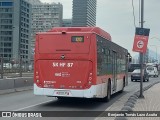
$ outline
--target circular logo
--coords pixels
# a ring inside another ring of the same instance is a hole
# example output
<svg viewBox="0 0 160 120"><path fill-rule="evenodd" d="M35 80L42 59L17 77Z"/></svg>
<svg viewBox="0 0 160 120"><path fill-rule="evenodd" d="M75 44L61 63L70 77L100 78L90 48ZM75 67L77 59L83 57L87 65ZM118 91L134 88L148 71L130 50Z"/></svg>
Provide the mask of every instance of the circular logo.
<svg viewBox="0 0 160 120"><path fill-rule="evenodd" d="M137 43L137 47L141 49L142 47L143 49L144 44L145 43L141 40L140 39Z"/></svg>

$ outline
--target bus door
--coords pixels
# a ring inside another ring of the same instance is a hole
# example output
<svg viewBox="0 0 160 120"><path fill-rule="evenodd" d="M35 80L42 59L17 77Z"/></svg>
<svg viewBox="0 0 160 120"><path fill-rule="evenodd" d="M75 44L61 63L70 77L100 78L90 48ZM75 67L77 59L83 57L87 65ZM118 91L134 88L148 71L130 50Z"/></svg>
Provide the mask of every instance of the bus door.
<svg viewBox="0 0 160 120"><path fill-rule="evenodd" d="M112 77L113 75L112 80L112 84L113 82L112 89L114 91L116 91L117 83L117 53L114 51L112 51Z"/></svg>

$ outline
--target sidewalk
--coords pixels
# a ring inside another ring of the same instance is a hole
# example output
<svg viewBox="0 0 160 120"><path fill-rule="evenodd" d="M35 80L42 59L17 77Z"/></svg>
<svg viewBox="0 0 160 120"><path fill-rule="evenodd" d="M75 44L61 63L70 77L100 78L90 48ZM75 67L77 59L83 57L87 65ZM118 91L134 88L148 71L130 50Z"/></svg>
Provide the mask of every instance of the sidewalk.
<svg viewBox="0 0 160 120"><path fill-rule="evenodd" d="M147 90L143 92L145 93L143 94L145 98L143 99L137 99L137 101L133 109L133 111L159 111L160 113L160 83L156 84ZM126 119L131 120L160 120L160 117L129 117Z"/></svg>
<svg viewBox="0 0 160 120"><path fill-rule="evenodd" d="M137 113L139 113L138 111L159 111L159 116L160 114L160 83L156 82L158 83L151 84L143 88L147 88L147 89L147 90L143 92L144 98L145 99L141 99L137 98L135 103L131 109L133 110L133 113L137 111ZM94 120L160 120L160 117L124 117L126 118L122 117L107 117L106 113L105 112L103 113ZM104 111L121 111L124 106L124 105L130 97L132 95L136 92L134 90L133 92L129 92L121 98L119 99L113 104ZM138 85L136 89L138 90L139 86L138 88ZM128 89L124 90L127 91L127 90ZM130 87L132 87L131 85ZM150 88L148 89L148 87ZM150 87L149 86L150 86L152 87Z"/></svg>

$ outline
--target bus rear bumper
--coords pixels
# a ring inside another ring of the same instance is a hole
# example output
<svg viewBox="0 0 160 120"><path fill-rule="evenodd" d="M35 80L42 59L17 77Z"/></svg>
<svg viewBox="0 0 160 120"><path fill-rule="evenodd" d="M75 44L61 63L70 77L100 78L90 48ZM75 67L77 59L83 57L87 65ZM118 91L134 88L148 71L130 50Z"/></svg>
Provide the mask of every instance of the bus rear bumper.
<svg viewBox="0 0 160 120"><path fill-rule="evenodd" d="M79 90L69 89L60 89L46 88L42 88L38 87L35 83L34 86L34 94L37 95L43 95L57 97L73 97L88 98L102 98L106 96L106 94L102 94L102 90L103 92L102 87L103 89L105 85L106 87L106 83L102 83L104 84L94 85L93 85L88 89Z"/></svg>

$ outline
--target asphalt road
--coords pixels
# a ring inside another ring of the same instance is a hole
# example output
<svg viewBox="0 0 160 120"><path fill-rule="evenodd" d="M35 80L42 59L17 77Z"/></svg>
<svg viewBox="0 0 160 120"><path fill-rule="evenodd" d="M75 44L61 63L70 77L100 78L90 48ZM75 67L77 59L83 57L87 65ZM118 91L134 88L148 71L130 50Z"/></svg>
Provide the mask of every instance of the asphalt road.
<svg viewBox="0 0 160 120"><path fill-rule="evenodd" d="M106 103L99 101L96 99L75 99L59 100L53 97L39 96L37 96L33 95L33 90L26 91L13 93L9 94L0 95L0 111L102 111L102 113L106 109L116 101L120 98L124 96L126 93L136 91L139 89L140 83L141 82L131 82L129 77L129 83L124 92L113 95L111 100L110 101ZM93 120L94 118L89 117L85 118L81 117L76 118L72 117L73 118L67 117L58 117L54 118L45 118L47 120L51 120L49 119L56 120L84 120ZM142 85L146 86L154 82L159 81L160 81L160 77L158 78L150 78L150 81L148 82L144 82L144 84ZM16 120L17 120L17 118L13 118ZM44 118L43 118L39 120L43 120Z"/></svg>

